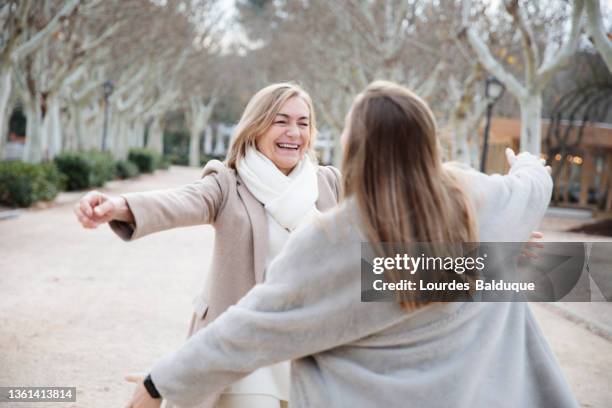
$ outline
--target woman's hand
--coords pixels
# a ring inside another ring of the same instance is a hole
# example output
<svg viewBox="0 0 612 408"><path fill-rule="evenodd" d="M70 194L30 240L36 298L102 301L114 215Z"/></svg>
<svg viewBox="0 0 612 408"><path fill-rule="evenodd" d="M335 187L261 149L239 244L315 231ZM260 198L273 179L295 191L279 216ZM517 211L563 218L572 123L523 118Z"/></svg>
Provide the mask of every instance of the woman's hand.
<svg viewBox="0 0 612 408"><path fill-rule="evenodd" d="M517 158L523 155L530 155L535 156L530 153L526 152L522 152L517 156L514 151L510 148L506 148L505 151L505 155L508 163L511 168L513 165L517 160ZM546 163L545 159L540 158L540 162L545 168L548 172L550 175L552 172L551 167L546 165Z"/></svg>
<svg viewBox="0 0 612 408"><path fill-rule="evenodd" d="M161 405L162 399L155 399L150 396L143 383L144 377L141 375L128 375L124 378L129 382L137 383L137 386L131 399L125 408L159 408Z"/></svg>
<svg viewBox="0 0 612 408"><path fill-rule="evenodd" d="M101 224L114 220L122 221L132 223L134 222L134 217L126 201L123 197L114 196L110 196L97 191L91 191L81 198L74 208L74 212L78 220L84 228L96 228Z"/></svg>
<svg viewBox="0 0 612 408"><path fill-rule="evenodd" d="M525 245L522 252L520 257L524 259L537 259L538 257L536 252L536 248L542 249L545 246L541 243L535 241L538 239L542 239L544 236L542 232L536 231L532 231L529 241Z"/></svg>

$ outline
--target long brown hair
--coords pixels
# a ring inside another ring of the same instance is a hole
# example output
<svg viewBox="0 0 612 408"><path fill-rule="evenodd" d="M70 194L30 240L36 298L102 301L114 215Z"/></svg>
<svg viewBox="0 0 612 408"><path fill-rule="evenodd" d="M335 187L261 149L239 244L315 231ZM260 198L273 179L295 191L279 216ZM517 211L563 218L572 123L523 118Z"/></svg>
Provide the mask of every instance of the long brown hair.
<svg viewBox="0 0 612 408"><path fill-rule="evenodd" d="M453 174L442 165L437 139L435 119L427 104L418 96L406 88L390 82L378 81L372 83L356 98L347 121L348 140L345 147L342 166L345 197L354 197L366 236L371 244L388 243L418 243L425 242L453 244L477 241L477 231L473 211L466 195ZM427 303L416 301L409 293L401 292L399 302L408 309ZM400 278L391 271L390 279L397 282Z"/></svg>

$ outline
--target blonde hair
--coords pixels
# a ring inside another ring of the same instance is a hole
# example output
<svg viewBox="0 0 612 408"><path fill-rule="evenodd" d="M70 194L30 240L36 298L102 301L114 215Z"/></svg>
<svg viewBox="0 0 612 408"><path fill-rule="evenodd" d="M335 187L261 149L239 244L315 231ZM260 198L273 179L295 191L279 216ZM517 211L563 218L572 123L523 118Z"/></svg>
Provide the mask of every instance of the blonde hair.
<svg viewBox="0 0 612 408"><path fill-rule="evenodd" d="M348 139L343 158L342 171L344 179L344 194L355 198L359 211L359 215L369 241L377 252L389 252L380 243L408 244L413 243L457 244L477 241L477 232L474 214L466 195L451 172L443 167L437 142L436 125L432 112L424 101L408 89L390 82L377 81L370 84L355 100L348 121ZM418 293L411 291L400 292L398 301L407 310L431 302L419 300ZM394 270L387 275L391 281L398 282L401 278ZM442 281L448 278L441 274L428 277Z"/></svg>
<svg viewBox="0 0 612 408"><path fill-rule="evenodd" d="M237 126L225 163L231 168L236 168L237 161L245 156L247 148L256 146L256 139L267 131L273 123L276 116L285 102L294 97L300 97L305 101L309 109L309 136L307 154L315 161L314 147L317 131L315 114L311 98L307 92L297 84L286 82L269 85L257 92L249 101Z"/></svg>

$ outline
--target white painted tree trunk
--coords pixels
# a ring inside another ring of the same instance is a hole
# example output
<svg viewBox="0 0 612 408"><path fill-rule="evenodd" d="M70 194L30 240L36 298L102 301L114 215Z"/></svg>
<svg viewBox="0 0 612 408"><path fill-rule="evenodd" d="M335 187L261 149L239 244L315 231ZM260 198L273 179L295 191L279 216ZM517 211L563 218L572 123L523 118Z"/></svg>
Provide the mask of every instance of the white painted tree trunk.
<svg viewBox="0 0 612 408"><path fill-rule="evenodd" d="M68 105L69 114L67 118L65 117L62 118L62 122L64 126L63 131L63 140L62 145L64 150L68 151L72 151L76 150L76 144L75 119L74 114L72 110L72 104Z"/></svg>
<svg viewBox="0 0 612 408"><path fill-rule="evenodd" d="M27 123L26 128L26 139L24 155L24 161L32 163L39 163L43 157L43 138L42 113L40 104L32 101L27 101L24 105L24 109Z"/></svg>
<svg viewBox="0 0 612 408"><path fill-rule="evenodd" d="M229 146L229 142L233 135L236 126L228 126L224 124L219 124L217 127L216 137L215 141L215 145L213 149L212 154L216 156L222 156L226 155Z"/></svg>
<svg viewBox="0 0 612 408"><path fill-rule="evenodd" d="M205 130L204 143L204 153L208 155L210 155L213 151L213 134L212 129L209 125Z"/></svg>
<svg viewBox="0 0 612 408"><path fill-rule="evenodd" d="M128 148L129 138L129 125L124 118L118 117L116 125L116 131L108 135L110 141L112 135L112 148L111 152L113 152L115 157L119 159L126 159L128 154L129 146Z"/></svg>
<svg viewBox="0 0 612 408"><path fill-rule="evenodd" d="M189 158L189 166L200 166L200 152L199 148L200 144L200 139L203 128L198 120L194 120L190 128Z"/></svg>
<svg viewBox="0 0 612 408"><path fill-rule="evenodd" d="M114 112L114 114L109 116L107 127L106 145L107 151L111 153L114 157L119 158L117 144L118 134L120 130L120 122L118 118L119 115ZM100 138L99 142L98 147L102 146L103 141L103 118L99 129Z"/></svg>
<svg viewBox="0 0 612 408"><path fill-rule="evenodd" d="M8 132L8 122L10 115L10 111L9 102L12 89L12 71L10 66L0 71L0 159L4 158L4 148L6 141L6 136Z"/></svg>
<svg viewBox="0 0 612 408"><path fill-rule="evenodd" d="M71 144L68 148L73 149L79 150L83 150L86 148L85 139L85 132L82 112L84 108L77 103L71 103L70 108L72 119L72 124L74 127L74 138Z"/></svg>
<svg viewBox="0 0 612 408"><path fill-rule="evenodd" d="M467 120L458 120L456 119L451 122L452 140L452 160L466 164L470 164L471 160L470 147L468 141L468 125Z"/></svg>
<svg viewBox="0 0 612 408"><path fill-rule="evenodd" d="M60 102L58 97L49 97L47 100L47 105L48 109L43 124L44 134L46 138L46 143L43 144L47 146L47 159L51 159L62 151L62 127L60 113Z"/></svg>
<svg viewBox="0 0 612 408"><path fill-rule="evenodd" d="M480 163L481 159L482 149L480 145L480 136L477 128L472 128L468 134L468 142L470 153L470 159L469 163L472 168L476 169L480 169Z"/></svg>
<svg viewBox="0 0 612 408"><path fill-rule="evenodd" d="M521 134L520 147L521 151L528 151L533 154L540 155L541 151L541 120L542 98L540 91L534 93L530 93L527 97L519 100L521 119Z"/></svg>
<svg viewBox="0 0 612 408"><path fill-rule="evenodd" d="M159 154L163 154L163 135L162 120L161 116L156 116L153 120L150 127L149 132L147 143L147 148L151 149Z"/></svg>
<svg viewBox="0 0 612 408"><path fill-rule="evenodd" d="M144 135L145 125L142 120L137 119L132 121L130 128L130 138L131 142L130 144L130 148L144 148Z"/></svg>
<svg viewBox="0 0 612 408"><path fill-rule="evenodd" d="M213 109L216 103L216 99L214 96L209 103L206 105L196 100L195 98L190 101L190 114L187 116L191 119L190 130L189 159L189 166L200 166L200 141L203 130L208 126L208 122Z"/></svg>

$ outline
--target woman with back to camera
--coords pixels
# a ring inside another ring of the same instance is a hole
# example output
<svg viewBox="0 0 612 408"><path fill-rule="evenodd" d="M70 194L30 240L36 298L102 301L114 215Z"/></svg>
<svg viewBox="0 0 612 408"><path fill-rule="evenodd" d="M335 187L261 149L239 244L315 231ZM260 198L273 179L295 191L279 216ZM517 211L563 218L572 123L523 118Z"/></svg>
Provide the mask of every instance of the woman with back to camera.
<svg viewBox="0 0 612 408"><path fill-rule="evenodd" d="M176 189L126 194L120 197L113 197L94 191L84 196L74 210L83 227L92 228L109 221L113 230L125 240L133 240L149 234L171 228L210 223L215 229L215 241L212 263L204 291L194 302L195 310L189 332L190 336L214 320L230 306L234 304L256 284L263 281L267 266L280 250L293 230L319 212L334 207L339 197L340 183L338 170L330 166L317 166L314 157L314 142L316 135L316 120L310 96L299 86L289 83L278 83L260 90L249 102L239 123L225 164L215 160L207 163L201 180ZM220 395L211 395L200 407L278 408L286 405L289 397L289 362L284 362L260 370L232 385Z"/></svg>
<svg viewBox="0 0 612 408"><path fill-rule="evenodd" d="M361 303L361 242L422 242L525 241L542 218L550 198L552 182L549 172L535 155L507 153L510 169L506 176L492 176L442 165L436 141L436 127L432 113L421 99L403 87L387 82L375 82L355 99L343 136L344 155L343 168L345 198L339 207L292 234L286 246L270 266L266 279L213 323L190 338L183 347L159 361L151 370L152 389L139 384L128 406L135 408L158 407L160 401L150 396L157 393L182 406L190 406L262 366L292 359L291 405L295 407L516 407L574 407L578 406L526 303L421 303L403 298L401 302Z"/></svg>

